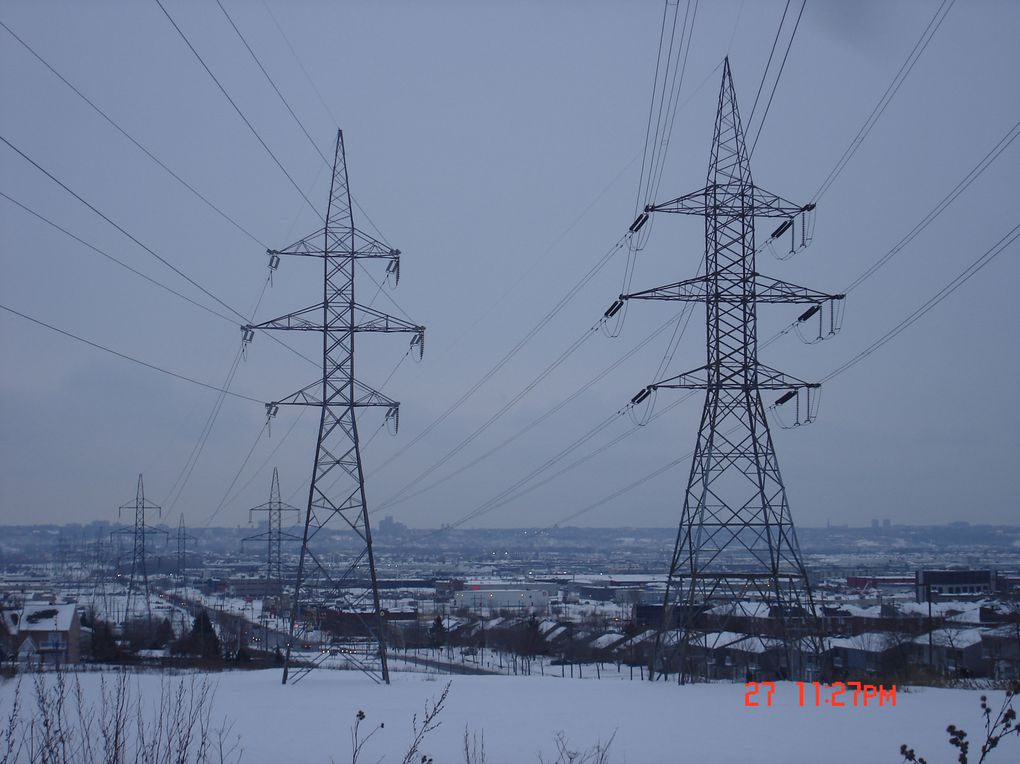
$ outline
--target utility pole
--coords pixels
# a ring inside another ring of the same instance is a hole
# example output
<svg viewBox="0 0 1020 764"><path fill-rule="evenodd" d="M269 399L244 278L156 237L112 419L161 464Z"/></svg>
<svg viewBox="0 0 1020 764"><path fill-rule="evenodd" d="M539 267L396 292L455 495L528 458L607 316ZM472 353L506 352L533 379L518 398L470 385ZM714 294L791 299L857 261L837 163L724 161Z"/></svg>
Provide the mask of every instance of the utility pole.
<svg viewBox="0 0 1020 764"><path fill-rule="evenodd" d="M799 322L828 309L833 324L836 305L844 295L826 294L758 274L756 261L755 218L781 218L770 242L802 225L815 206L794 204L753 184L728 58L724 66L706 187L692 193L647 207L630 228L637 231L653 213L664 212L705 218L705 275L656 288L619 296L622 300L668 300L706 304L706 365L648 386L631 399L636 405L660 389L705 389L705 400L663 604L663 626L656 638L651 659L650 678L662 669L663 632L679 624L677 647L680 682L694 670L687 665L690 644L726 619L735 631L754 630L763 647L782 642L787 675L799 675L805 670L801 639L817 635L809 580L804 567L762 399L762 391L783 392L772 406L796 407L798 425L814 419L819 384L805 382L758 362L757 307L759 303L808 305Z"/></svg>
<svg viewBox="0 0 1020 764"><path fill-rule="evenodd" d="M145 499L142 473L138 475L135 499L118 507L118 518L124 510L134 510L134 524L132 529L123 528L111 533L111 537L118 535L132 535L132 555L124 617L126 623L133 615L132 600L137 587L140 587L145 601L147 621L151 624L151 613L150 592L147 565L147 550L146 537L154 533L167 534L163 530L147 525L145 517L147 512L156 511L161 517L161 507Z"/></svg>
<svg viewBox="0 0 1020 764"><path fill-rule="evenodd" d="M323 301L304 309L259 324L242 327L244 341L251 341L255 329L320 332L322 339L322 377L286 398L266 405L271 418L281 405L313 406L320 410L319 428L293 599L282 682L287 683L295 632L305 614L302 608L315 598L320 616L327 599L337 604L343 636L368 637L375 642L374 654L348 657L368 675L388 684L389 676L386 652L384 614L381 608L356 411L365 407L382 407L395 428L398 422L400 404L355 378L355 335L360 332L408 332L414 335L410 342L420 355L424 345L424 327L407 322L355 301L355 271L361 260L386 262L386 274L398 282L400 252L354 227L342 130L338 131L329 200L323 228L281 250L269 250L270 268L278 264L280 255L323 259ZM313 550L315 537L330 524L354 535L358 547L338 570L329 567L321 553ZM322 580L321 585L313 585L306 569L313 564ZM350 634L352 618L361 623L360 634Z"/></svg>

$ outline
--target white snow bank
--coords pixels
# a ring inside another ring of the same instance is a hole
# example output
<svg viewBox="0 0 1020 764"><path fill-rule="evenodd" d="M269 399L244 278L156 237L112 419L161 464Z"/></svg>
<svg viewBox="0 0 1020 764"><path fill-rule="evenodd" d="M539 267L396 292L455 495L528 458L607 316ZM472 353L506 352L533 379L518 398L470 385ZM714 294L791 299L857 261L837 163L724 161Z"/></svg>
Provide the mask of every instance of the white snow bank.
<svg viewBox="0 0 1020 764"><path fill-rule="evenodd" d="M797 685L777 682L772 708L764 706L764 692L759 693L760 707L745 707L745 687L740 684L687 685L621 680L539 677L429 676L394 673L392 686L378 685L359 673L319 670L295 685L281 686L279 670L223 673L212 677L217 686L214 718L227 717L242 740L245 763L350 761L350 730L358 709L366 713L362 734L384 721L385 725L364 748L362 761L400 762L411 738L411 715L421 717L425 701L438 697L447 681L453 681L441 726L426 739L422 751L442 762L462 762L464 731L484 732L488 764L537 762L539 754L555 760L553 734L562 730L574 748L587 748L617 732L610 753L610 762L712 762L716 764L816 764L820 762L896 762L900 743L907 743L930 761L949 761L951 754L944 730L953 722L977 736L980 729L979 691L922 689L897 694L897 707L799 707ZM131 676L146 703L155 703L161 682L158 673ZM14 689L14 681L0 682L0 718L7 717ZM99 673L85 673L79 677L90 698L99 698ZM1010 749L996 752L1008 762L1018 746L1009 740ZM1003 693L987 692L996 708Z"/></svg>

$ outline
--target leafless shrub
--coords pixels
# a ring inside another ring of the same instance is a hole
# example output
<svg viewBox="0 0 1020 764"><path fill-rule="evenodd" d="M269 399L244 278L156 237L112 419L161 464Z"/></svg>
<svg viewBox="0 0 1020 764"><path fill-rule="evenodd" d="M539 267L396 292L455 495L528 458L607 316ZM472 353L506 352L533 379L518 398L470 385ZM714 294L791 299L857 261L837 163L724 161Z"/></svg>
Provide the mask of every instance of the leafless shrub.
<svg viewBox="0 0 1020 764"><path fill-rule="evenodd" d="M980 701L985 730L985 739L979 750L980 756L977 764L982 764L993 750L997 748L1002 740L1011 737L1020 737L1020 726L1017 722L1018 715L1013 705L1015 699L1020 693L1020 683L1014 682L1006 691L1004 700L994 716L992 707L988 703L987 696L982 695ZM949 744L958 751L957 759L960 764L968 764L971 744L967 732L951 723L946 730L949 736ZM927 764L925 758L917 755L913 749L904 744L900 748L900 754L904 761L916 764Z"/></svg>
<svg viewBox="0 0 1020 764"><path fill-rule="evenodd" d="M366 735L362 737L360 729L362 722L366 719L366 715L363 710L359 710L356 715L356 720L351 730L352 752L351 764L357 764L364 745L380 730L385 728L382 721Z"/></svg>
<svg viewBox="0 0 1020 764"><path fill-rule="evenodd" d="M470 732L466 724L463 739L463 748L465 764L485 764L486 759L484 737L484 732Z"/></svg>
<svg viewBox="0 0 1020 764"><path fill-rule="evenodd" d="M599 740L590 748L586 750L571 750L564 731L558 731L554 736L557 757L548 764L609 764L609 750L615 738L616 730L604 744ZM545 764L545 759L539 753L539 760L541 764Z"/></svg>
<svg viewBox="0 0 1020 764"><path fill-rule="evenodd" d="M225 723L215 727L212 720L213 689L207 678L199 680L193 675L173 681L162 677L159 697L147 713L145 705L133 697L126 673L118 672L109 682L106 675L101 678L98 704L89 702L77 677L69 682L65 674L37 675L33 681L34 705L26 710L20 705L20 686L15 692L14 702L0 741L1 764L125 764L130 761L148 764L221 764L240 761L241 753L239 737L231 737L231 726ZM133 716L129 711L133 702L138 707Z"/></svg>
<svg viewBox="0 0 1020 764"><path fill-rule="evenodd" d="M21 685L20 678L15 686L12 702L12 706L4 729L3 746L3 753L0 764L13 764L16 760L21 746L16 743L16 734L20 711L20 693Z"/></svg>
<svg viewBox="0 0 1020 764"><path fill-rule="evenodd" d="M427 764L432 761L429 756L420 754L420 747L426 735L440 726L442 722L437 719L443 710L452 684L448 681L438 699L432 702L426 701L422 721L419 727L416 714L412 719L413 738L410 747L402 760L401 764L418 764L415 760L417 756L421 756L420 760L421 764Z"/></svg>

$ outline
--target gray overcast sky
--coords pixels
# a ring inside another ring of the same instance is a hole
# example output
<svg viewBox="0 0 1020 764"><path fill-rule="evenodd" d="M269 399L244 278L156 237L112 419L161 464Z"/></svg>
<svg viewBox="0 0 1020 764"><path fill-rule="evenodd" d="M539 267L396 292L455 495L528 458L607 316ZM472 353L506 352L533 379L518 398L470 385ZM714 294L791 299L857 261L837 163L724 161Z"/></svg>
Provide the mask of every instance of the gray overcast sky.
<svg viewBox="0 0 1020 764"><path fill-rule="evenodd" d="M663 4L659 2L269 3L300 63L261 3L223 2L323 152L331 152L337 122L344 128L353 193L390 242L404 251L401 285L390 295L429 331L425 361L402 363L384 391L403 403L399 436L377 435L365 450L370 505L377 507L469 434L595 322L620 290L625 258L618 254L522 352L443 424L382 469L376 468L422 431L530 329L621 235L632 220ZM797 524L867 524L873 516L900 522L1015 522L1020 495L1017 325L1020 248L1015 244L914 326L825 387L817 424L773 433ZM120 360L0 312L0 523L112 520L143 471L149 498L166 504L217 394ZM1020 3L958 1L873 131L820 204L813 246L788 262L762 256L759 270L824 291L840 291L907 233L1019 120ZM208 77L154 2L8 2L0 4L0 19L154 154L268 246L282 246L315 228L318 220ZM264 249L216 215L107 124L5 32L0 29L0 133L152 249L231 305L249 311L267 272ZM808 2L752 162L756 183L795 201L808 201L878 100L938 6L935 2ZM218 386L226 375L239 343L239 329L143 281L0 198L0 303L138 358ZM762 351L762 361L805 379L819 379L893 327L1017 224L1018 140L937 220L847 300L844 330L831 341L808 347L791 334ZM671 198L705 183L721 58L729 52L742 113L749 114L784 2L702 2L659 198ZM668 343L668 331L521 439L428 493L377 512L419 527L457 521L624 405L654 375ZM695 397L576 469L472 523L492 527L548 525L576 512L692 449L702 400ZM215 3L164 0L166 7L286 168L320 210L330 174L259 72ZM513 434L640 342L676 308L670 303L636 303L619 337L594 336L512 410L423 484L449 473ZM4 145L0 145L0 190L144 273L208 305L211 301L76 201ZM168 522L207 523L263 425L262 405L229 398ZM285 410L258 444L236 487L249 483L212 520L217 526L247 523L247 507L266 500L273 463L279 466L285 497L298 504L311 469L314 417L305 413L283 444L297 411ZM700 221L664 215L636 263L635 290L691 277L704 254ZM675 525L689 465L685 463L573 520L584 525ZM262 401L282 397L315 379L315 369L260 335L240 368L232 389ZM321 273L311 261L285 260L256 315L261 321L315 302ZM359 377L379 386L407 348L403 335L359 339ZM674 374L705 362L699 310L667 372ZM796 306L761 308L763 338L794 319ZM607 443L632 426L623 415L560 464ZM286 338L314 356L314 337ZM361 427L368 438L379 426L368 415Z"/></svg>

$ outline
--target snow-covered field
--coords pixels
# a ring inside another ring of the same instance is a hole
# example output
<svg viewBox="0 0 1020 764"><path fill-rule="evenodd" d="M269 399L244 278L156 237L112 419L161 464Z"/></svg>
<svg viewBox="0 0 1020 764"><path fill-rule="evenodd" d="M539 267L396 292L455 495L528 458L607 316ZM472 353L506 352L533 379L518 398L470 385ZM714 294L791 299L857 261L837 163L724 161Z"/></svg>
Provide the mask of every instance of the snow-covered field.
<svg viewBox="0 0 1020 764"><path fill-rule="evenodd" d="M680 685L621 680L563 679L557 677L447 676L394 673L391 686L378 685L359 673L323 670L314 672L295 685L281 686L279 670L215 674L214 719L226 718L241 737L244 762L350 762L351 729L359 709L366 713L362 734L384 723L362 751L360 762L400 762L412 737L411 716L421 717L425 701L437 699L448 680L452 683L441 726L427 737L422 749L437 762L463 762L464 729L484 734L486 761L492 764L556 761L554 734L561 730L574 749L585 749L615 734L608 761L633 764L645 762L690 762L784 764L831 762L900 762L899 745L906 742L932 762L956 760L946 742L945 726L953 722L977 737L981 723L978 691L917 688L898 692L896 707L799 707L796 684L779 683L771 707L746 707L742 684ZM159 674L141 674L130 677L145 702L153 703L161 690ZM1020 744L1007 740L990 761L1016 762ZM0 682L0 718L5 718L13 695L14 681ZM99 698L99 673L78 675L90 698ZM997 709L1003 692L987 692Z"/></svg>

